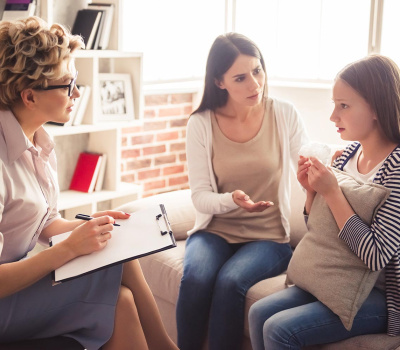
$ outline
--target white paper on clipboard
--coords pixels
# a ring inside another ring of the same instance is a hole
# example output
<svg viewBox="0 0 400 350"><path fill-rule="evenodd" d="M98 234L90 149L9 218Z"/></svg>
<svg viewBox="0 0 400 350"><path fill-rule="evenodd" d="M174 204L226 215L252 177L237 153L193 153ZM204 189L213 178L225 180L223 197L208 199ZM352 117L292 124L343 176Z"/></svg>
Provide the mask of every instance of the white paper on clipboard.
<svg viewBox="0 0 400 350"><path fill-rule="evenodd" d="M161 251L167 249L175 247L176 243L170 226L164 204L160 204L132 213L128 220L114 220L121 226L115 226L112 232L112 237L108 242L106 247L100 251L78 257L68 262L53 272L53 280L55 284L74 278L117 264ZM68 237L71 232L58 235L51 237L50 245L54 246Z"/></svg>

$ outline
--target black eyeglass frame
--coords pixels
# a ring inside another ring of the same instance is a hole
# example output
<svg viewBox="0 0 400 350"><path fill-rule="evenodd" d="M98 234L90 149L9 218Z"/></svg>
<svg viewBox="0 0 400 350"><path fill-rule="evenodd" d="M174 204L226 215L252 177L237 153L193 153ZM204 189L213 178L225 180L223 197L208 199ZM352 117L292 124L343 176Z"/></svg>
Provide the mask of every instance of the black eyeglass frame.
<svg viewBox="0 0 400 350"><path fill-rule="evenodd" d="M71 97L76 86L76 80L78 75L78 71L77 70L75 76L68 85L50 85L46 87L39 87L35 89L39 90L43 90L44 91L58 89L64 88L68 88L68 97Z"/></svg>

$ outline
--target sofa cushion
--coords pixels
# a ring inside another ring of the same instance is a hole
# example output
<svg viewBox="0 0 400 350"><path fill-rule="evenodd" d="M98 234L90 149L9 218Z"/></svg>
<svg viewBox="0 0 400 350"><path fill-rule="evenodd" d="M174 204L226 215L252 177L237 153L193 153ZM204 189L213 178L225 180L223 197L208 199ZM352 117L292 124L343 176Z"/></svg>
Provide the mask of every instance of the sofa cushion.
<svg viewBox="0 0 400 350"><path fill-rule="evenodd" d="M173 191L159 194L155 196L148 197L137 200L121 206L115 210L121 210L128 213L134 212L138 210L143 209L154 204L164 204L173 233L176 240L183 240L187 238L187 231L193 228L195 219L195 211L191 199L190 190L180 190L178 191Z"/></svg>
<svg viewBox="0 0 400 350"><path fill-rule="evenodd" d="M304 348L303 350L400 350L400 336L394 337L389 336L385 334L369 334L367 335L358 336L341 341L333 343L321 345L312 346Z"/></svg>
<svg viewBox="0 0 400 350"><path fill-rule="evenodd" d="M155 296L165 300L175 305L178 296L180 283L183 270L183 262L185 247L185 241L177 241L177 247L160 252L149 256L143 257L139 259L143 272L146 277L146 280Z"/></svg>
<svg viewBox="0 0 400 350"><path fill-rule="evenodd" d="M346 329L351 329L354 317L372 289L379 275L379 271L375 272L371 271L358 256L353 253L345 242L338 237L339 229L329 208L322 196L317 193L311 208L308 221L308 231L296 248L288 268L288 283L293 283L312 294L339 316ZM389 196L390 190L380 185L360 183L348 174L337 169L333 169L343 192L353 209L366 224L370 225L376 212Z"/></svg>

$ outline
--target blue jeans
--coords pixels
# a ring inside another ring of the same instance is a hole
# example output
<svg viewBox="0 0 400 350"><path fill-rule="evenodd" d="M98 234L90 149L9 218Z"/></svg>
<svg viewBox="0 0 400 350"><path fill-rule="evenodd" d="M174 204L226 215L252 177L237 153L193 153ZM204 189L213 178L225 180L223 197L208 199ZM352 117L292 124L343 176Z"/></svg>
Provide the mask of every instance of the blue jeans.
<svg viewBox="0 0 400 350"><path fill-rule="evenodd" d="M253 304L249 312L249 318L250 336L253 350L299 350L305 346L334 342L365 334L385 333L387 329L387 313L385 292L374 288L356 315L351 331L347 331L344 327L338 316L308 292L294 286L266 297Z"/></svg>
<svg viewBox="0 0 400 350"><path fill-rule="evenodd" d="M201 349L206 335L208 321L209 350L231 350L240 349L241 345L244 326L244 309L245 295L250 287L263 279L278 275L287 269L292 252L289 244L282 244L269 241L256 241L240 244L230 244L217 235L203 231L198 231L187 238L184 262L184 268L177 305L178 347L182 350L192 350Z"/></svg>

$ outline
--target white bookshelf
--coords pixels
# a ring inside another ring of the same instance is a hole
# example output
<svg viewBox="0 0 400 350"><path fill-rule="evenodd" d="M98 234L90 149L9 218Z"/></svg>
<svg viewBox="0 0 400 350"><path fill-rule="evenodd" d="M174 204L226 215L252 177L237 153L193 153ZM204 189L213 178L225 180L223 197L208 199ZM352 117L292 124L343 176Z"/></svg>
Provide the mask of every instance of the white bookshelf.
<svg viewBox="0 0 400 350"><path fill-rule="evenodd" d="M61 23L71 28L76 15L77 9L84 8L87 4L92 2L101 3L110 3L114 4L114 12L113 25L110 34L110 43L108 49L113 50L121 50L122 34L119 30L118 25L122 22L123 4L121 0L98 0L94 1L88 0L40 0L40 16L49 23Z"/></svg>
<svg viewBox="0 0 400 350"><path fill-rule="evenodd" d="M109 50L79 50L75 56L75 65L79 73L77 83L91 86L91 93L81 126L65 126L45 125L46 130L53 136L56 146L60 190L59 209L65 218L72 219L78 212L89 213L113 208L140 197L141 189L137 184L121 183L121 129L141 123L143 114L142 63L142 53L120 52L121 35L117 29L121 19L121 2L117 0L96 0L96 2L113 3L115 7L113 24L111 32ZM129 73L131 77L132 89L132 96L134 107L134 118L131 122L122 121L100 122L96 119L100 112L99 91L99 77L100 73ZM104 179L103 190L91 193L85 193L68 190L78 157L81 151L99 152L107 154L106 172ZM76 12L78 1L83 7L86 1L78 0L41 0L40 16L51 24L55 21L61 22L62 15L53 11L61 5L65 8L71 5ZM75 17L76 13L68 15Z"/></svg>

